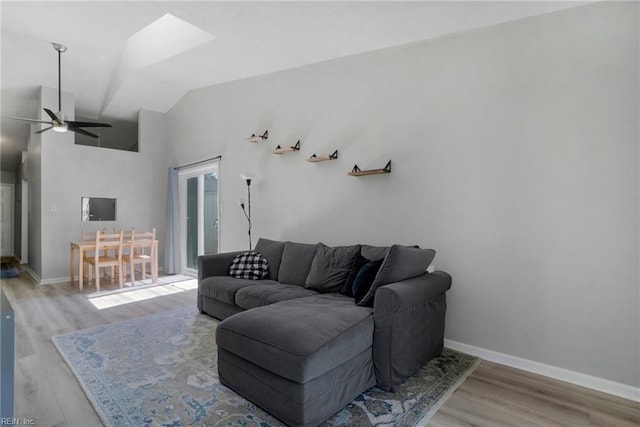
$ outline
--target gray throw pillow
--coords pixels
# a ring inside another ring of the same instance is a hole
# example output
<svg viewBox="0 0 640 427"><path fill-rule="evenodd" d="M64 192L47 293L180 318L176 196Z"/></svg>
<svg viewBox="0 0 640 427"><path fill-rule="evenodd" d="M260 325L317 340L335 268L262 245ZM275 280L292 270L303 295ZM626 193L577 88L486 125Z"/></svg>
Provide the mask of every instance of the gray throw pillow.
<svg viewBox="0 0 640 427"><path fill-rule="evenodd" d="M316 251L316 244L309 244L286 242L282 255L280 267L278 274L278 282L285 284L304 286L311 265Z"/></svg>
<svg viewBox="0 0 640 427"><path fill-rule="evenodd" d="M352 259L360 250L360 245L333 247L328 247L322 243L318 243L315 255L312 262L309 273L305 282L305 287L320 292L327 293L340 291L351 269Z"/></svg>
<svg viewBox="0 0 640 427"><path fill-rule="evenodd" d="M264 258L268 261L268 266L269 272L267 278L271 280L277 280L281 262L283 251L285 246L285 242L277 241L261 238L257 242L255 249L256 252L260 252Z"/></svg>
<svg viewBox="0 0 640 427"><path fill-rule="evenodd" d="M389 250L368 292L362 300L356 304L360 306L373 306L375 292L378 287L408 279L424 274L434 258L436 253L434 249L423 249L398 245L393 245Z"/></svg>

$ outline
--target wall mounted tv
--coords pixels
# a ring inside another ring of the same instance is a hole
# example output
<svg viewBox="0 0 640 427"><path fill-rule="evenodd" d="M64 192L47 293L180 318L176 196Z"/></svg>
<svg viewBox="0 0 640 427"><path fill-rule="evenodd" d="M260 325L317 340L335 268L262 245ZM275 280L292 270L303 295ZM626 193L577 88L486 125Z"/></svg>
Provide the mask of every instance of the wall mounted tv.
<svg viewBox="0 0 640 427"><path fill-rule="evenodd" d="M95 221L116 221L116 199L111 198L83 197L81 198L82 210L82 222Z"/></svg>

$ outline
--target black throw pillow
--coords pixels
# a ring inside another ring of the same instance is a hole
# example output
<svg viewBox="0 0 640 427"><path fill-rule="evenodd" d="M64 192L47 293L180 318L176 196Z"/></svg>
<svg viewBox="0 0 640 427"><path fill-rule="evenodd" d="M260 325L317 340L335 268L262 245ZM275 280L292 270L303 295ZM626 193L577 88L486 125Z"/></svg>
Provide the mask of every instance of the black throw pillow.
<svg viewBox="0 0 640 427"><path fill-rule="evenodd" d="M360 253L356 253L352 260L349 273L343 286L340 291L340 293L349 297L354 297L353 290L353 284L355 280L358 273L362 267L370 261L370 260L364 257Z"/></svg>
<svg viewBox="0 0 640 427"><path fill-rule="evenodd" d="M367 295L372 284L384 260L384 258L376 261L370 261L363 266L358 273L354 281L352 290L353 290L354 297L356 304L360 304L365 296ZM371 301L371 307L373 302Z"/></svg>

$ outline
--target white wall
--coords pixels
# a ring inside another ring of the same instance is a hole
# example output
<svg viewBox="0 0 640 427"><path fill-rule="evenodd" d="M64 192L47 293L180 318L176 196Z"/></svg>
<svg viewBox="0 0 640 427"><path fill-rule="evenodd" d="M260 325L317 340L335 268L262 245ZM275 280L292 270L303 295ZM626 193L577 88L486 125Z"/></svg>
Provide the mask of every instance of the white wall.
<svg viewBox="0 0 640 427"><path fill-rule="evenodd" d="M91 230L105 227L144 230L156 227L162 252L164 239L167 169L165 153L164 120L162 114L142 110L139 117L140 129L140 149L139 153L75 145L73 133L44 132L41 137L41 190L39 195L33 195L40 203L32 209L40 209L41 221L41 235L38 247L41 259L39 264L29 265L39 277L42 283L47 283L68 280L69 272L69 242L80 238L81 229ZM117 198L117 221L81 222L81 196ZM42 106L55 105L57 91L42 87ZM71 95L63 94L63 111L73 111L73 99ZM38 233L37 227L29 232ZM29 248L35 248L30 241Z"/></svg>
<svg viewBox="0 0 640 427"><path fill-rule="evenodd" d="M245 221L235 201L247 191L238 174L245 171L258 173L253 189L254 236L333 244L360 242L377 244L414 243L437 249L436 266L451 273L454 281L449 297L446 336L452 340L634 386L639 387L639 295L638 4L600 3L406 46L378 51L213 87L192 91L169 113L168 135L173 144L172 163L186 163L221 153L221 250L235 250L246 247ZM381 167L392 158L392 174L357 179L346 175L355 162L363 169ZM303 161L313 153L327 154L338 148L341 156L337 161L314 164ZM270 153L276 144L291 145L301 138L303 151L279 156ZM243 138L269 128L269 142L251 144Z"/></svg>

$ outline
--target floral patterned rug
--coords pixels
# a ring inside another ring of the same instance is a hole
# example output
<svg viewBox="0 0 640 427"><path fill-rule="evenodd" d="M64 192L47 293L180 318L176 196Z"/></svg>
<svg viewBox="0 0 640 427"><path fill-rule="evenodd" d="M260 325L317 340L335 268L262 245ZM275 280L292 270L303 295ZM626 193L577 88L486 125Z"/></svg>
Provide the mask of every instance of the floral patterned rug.
<svg viewBox="0 0 640 427"><path fill-rule="evenodd" d="M217 375L217 350L215 342L215 328L219 321L199 313L195 307L172 311L56 336L52 340L78 380L105 426L256 426L261 427L282 426L281 422L219 383ZM394 395L375 387L363 393L333 417L324 422L322 426L413 426L424 425L446 399L478 365L480 359L446 348L441 356L431 361L415 375L406 381Z"/></svg>

